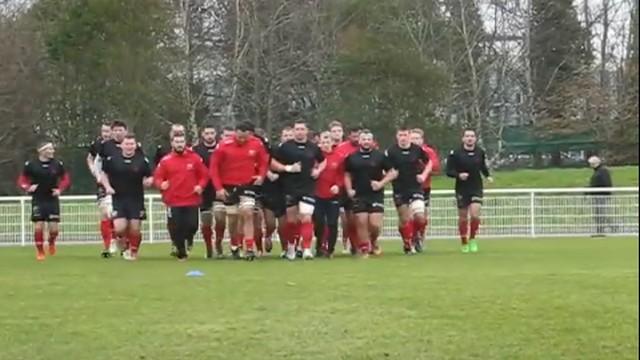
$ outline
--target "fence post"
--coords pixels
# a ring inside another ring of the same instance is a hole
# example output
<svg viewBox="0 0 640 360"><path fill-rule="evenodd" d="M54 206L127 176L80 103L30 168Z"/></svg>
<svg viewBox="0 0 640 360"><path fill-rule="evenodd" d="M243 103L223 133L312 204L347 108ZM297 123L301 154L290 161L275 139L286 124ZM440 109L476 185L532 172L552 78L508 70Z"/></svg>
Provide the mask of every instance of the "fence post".
<svg viewBox="0 0 640 360"><path fill-rule="evenodd" d="M154 224L154 218L153 213L154 215L153 204L153 197L149 196L149 208L148 215L149 213L148 220L149 241L152 245L154 241L154 227L153 222Z"/></svg>
<svg viewBox="0 0 640 360"><path fill-rule="evenodd" d="M20 200L21 212L20 210L21 217L20 221L21 231L20 229L21 235L21 246L25 247L26 243L26 223L25 219L26 213L26 202L24 197L23 196Z"/></svg>
<svg viewBox="0 0 640 360"><path fill-rule="evenodd" d="M535 224L535 193L533 190L530 194L530 221L531 223L530 234L532 237L536 237Z"/></svg>

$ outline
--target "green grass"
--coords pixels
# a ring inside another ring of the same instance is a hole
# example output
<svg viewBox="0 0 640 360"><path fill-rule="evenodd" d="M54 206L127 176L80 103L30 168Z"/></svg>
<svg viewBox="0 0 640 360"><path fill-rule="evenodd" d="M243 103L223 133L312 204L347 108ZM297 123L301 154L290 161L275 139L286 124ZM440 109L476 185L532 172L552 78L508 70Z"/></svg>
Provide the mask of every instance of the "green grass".
<svg viewBox="0 0 640 360"><path fill-rule="evenodd" d="M587 187L593 171L587 167L579 169L551 169L531 170L527 169L498 171L493 174L495 182L487 187L490 188L536 188L579 187ZM638 186L638 166L625 166L623 167L614 167L610 168L611 173L614 186ZM451 189L453 185L453 180L443 176L439 176L434 179L433 189Z"/></svg>
<svg viewBox="0 0 640 360"><path fill-rule="evenodd" d="M432 241L429 254L408 258L396 253L399 243L388 243L384 258L364 260L346 258L291 263L269 258L254 263L200 260L201 253L184 265L167 257L167 245L143 246L142 258L136 263L99 259L97 246L61 247L58 256L36 264L32 248L2 248L0 267L0 350L0 359L194 359L401 359L638 359L638 238L609 238L599 239L483 240L480 254L461 255L455 241ZM202 278L186 278L186 271L198 268L207 274Z"/></svg>

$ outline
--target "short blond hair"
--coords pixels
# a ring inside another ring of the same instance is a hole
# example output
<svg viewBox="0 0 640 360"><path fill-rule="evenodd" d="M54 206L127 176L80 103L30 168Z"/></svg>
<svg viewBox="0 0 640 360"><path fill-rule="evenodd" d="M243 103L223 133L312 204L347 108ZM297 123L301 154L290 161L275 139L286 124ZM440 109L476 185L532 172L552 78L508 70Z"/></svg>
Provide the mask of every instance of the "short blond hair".
<svg viewBox="0 0 640 360"><path fill-rule="evenodd" d="M329 129L329 130L335 127L339 127L343 128L343 124L338 120L334 120L330 122L328 127Z"/></svg>
<svg viewBox="0 0 640 360"><path fill-rule="evenodd" d="M412 133L418 134L422 137L424 137L424 131L422 129L418 128L414 128L409 131Z"/></svg>

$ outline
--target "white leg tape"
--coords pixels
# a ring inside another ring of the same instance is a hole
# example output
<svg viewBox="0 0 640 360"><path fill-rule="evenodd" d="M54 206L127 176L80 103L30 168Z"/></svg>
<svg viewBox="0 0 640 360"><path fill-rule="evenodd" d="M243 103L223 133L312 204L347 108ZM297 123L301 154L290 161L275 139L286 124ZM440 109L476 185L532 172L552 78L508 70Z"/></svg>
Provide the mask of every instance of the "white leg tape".
<svg viewBox="0 0 640 360"><path fill-rule="evenodd" d="M425 212L425 204L424 200L413 200L410 205L411 213L414 214L424 214Z"/></svg>
<svg viewBox="0 0 640 360"><path fill-rule="evenodd" d="M298 206L299 212L302 215L313 215L315 207L314 205L306 203L307 202L299 202Z"/></svg>

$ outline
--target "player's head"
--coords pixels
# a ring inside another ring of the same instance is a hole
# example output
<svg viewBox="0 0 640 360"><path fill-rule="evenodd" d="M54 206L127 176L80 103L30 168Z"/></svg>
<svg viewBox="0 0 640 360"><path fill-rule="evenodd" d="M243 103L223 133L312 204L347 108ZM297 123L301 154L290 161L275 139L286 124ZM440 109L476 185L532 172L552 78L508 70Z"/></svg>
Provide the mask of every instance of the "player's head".
<svg viewBox="0 0 640 360"><path fill-rule="evenodd" d="M169 138L172 139L174 136L179 135L186 135L186 129L184 125L183 124L175 123L171 125L169 134Z"/></svg>
<svg viewBox="0 0 640 360"><path fill-rule="evenodd" d="M215 143L216 135L217 135L216 130L214 126L210 124L206 124L202 127L201 134L201 138L204 144L209 145L211 145Z"/></svg>
<svg viewBox="0 0 640 360"><path fill-rule="evenodd" d="M416 145L421 147L424 143L424 132L422 129L418 128L413 128L415 129L411 129L410 134L411 142Z"/></svg>
<svg viewBox="0 0 640 360"><path fill-rule="evenodd" d="M124 139L127 134L128 129L126 123L123 123L125 122L118 120L116 120L111 123L111 133L112 139L119 143L121 143Z"/></svg>
<svg viewBox="0 0 640 360"><path fill-rule="evenodd" d="M594 168L594 169L599 167L601 164L602 163L600 158L597 156L594 155L590 157L589 156L588 161L590 167Z"/></svg>
<svg viewBox="0 0 640 360"><path fill-rule="evenodd" d="M267 136L266 130L265 130L262 128L255 128L254 135L255 135L264 139L268 137Z"/></svg>
<svg viewBox="0 0 640 360"><path fill-rule="evenodd" d="M372 149L374 142L374 138L373 134L370 130L366 129L364 129L360 131L359 136L359 144L360 148L367 151Z"/></svg>
<svg viewBox="0 0 640 360"><path fill-rule="evenodd" d="M283 128L281 132L281 139L280 139L282 143L286 142L293 139L294 137L293 127L287 126Z"/></svg>
<svg viewBox="0 0 640 360"><path fill-rule="evenodd" d="M249 122L242 122L236 126L235 135L236 141L241 144L246 143L251 135L253 134L254 128L253 124Z"/></svg>
<svg viewBox="0 0 640 360"><path fill-rule="evenodd" d="M360 134L363 130L361 126L356 125L349 128L349 140L353 145L357 145L359 142Z"/></svg>
<svg viewBox="0 0 640 360"><path fill-rule="evenodd" d="M334 142L332 138L331 133L330 131L325 131L320 134L320 138L319 145L322 151L328 153L329 151L330 153L333 148Z"/></svg>
<svg viewBox="0 0 640 360"><path fill-rule="evenodd" d="M181 154L185 151L186 147L186 137L184 133L176 133L171 139L171 146L173 151L179 154Z"/></svg>
<svg viewBox="0 0 640 360"><path fill-rule="evenodd" d="M43 159L48 160L53 159L55 155L55 147L51 141L46 140L39 143L38 144L37 149L39 157Z"/></svg>
<svg viewBox="0 0 640 360"><path fill-rule="evenodd" d="M101 139L104 141L111 139L112 133L111 125L106 123L101 125L100 134Z"/></svg>
<svg viewBox="0 0 640 360"><path fill-rule="evenodd" d="M307 142L309 130L307 124L304 120L300 119L295 121L293 129L294 137L295 140L299 142Z"/></svg>
<svg viewBox="0 0 640 360"><path fill-rule="evenodd" d="M405 127L401 127L397 129L396 134L396 138L398 146L405 149L409 147L411 144L410 130Z"/></svg>
<svg viewBox="0 0 640 360"><path fill-rule="evenodd" d="M319 144L320 142L320 133L317 132L313 130L309 130L308 136L314 144Z"/></svg>
<svg viewBox="0 0 640 360"><path fill-rule="evenodd" d="M472 147L476 145L477 139L476 133L474 129L467 128L463 130L462 141L464 146L468 147Z"/></svg>
<svg viewBox="0 0 640 360"><path fill-rule="evenodd" d="M344 130L343 126L341 122L337 120L333 120L335 121L331 121L329 125L329 129L332 141L336 144L338 144L343 141L344 135Z"/></svg>
<svg viewBox="0 0 640 360"><path fill-rule="evenodd" d="M235 134L235 130L233 127L229 126L224 126L222 132L222 139L225 140L230 138Z"/></svg>
<svg viewBox="0 0 640 360"><path fill-rule="evenodd" d="M135 135L133 133L129 133L124 136L124 137L120 146L122 150L123 156L127 156L128 157L134 155L137 147L137 143Z"/></svg>

